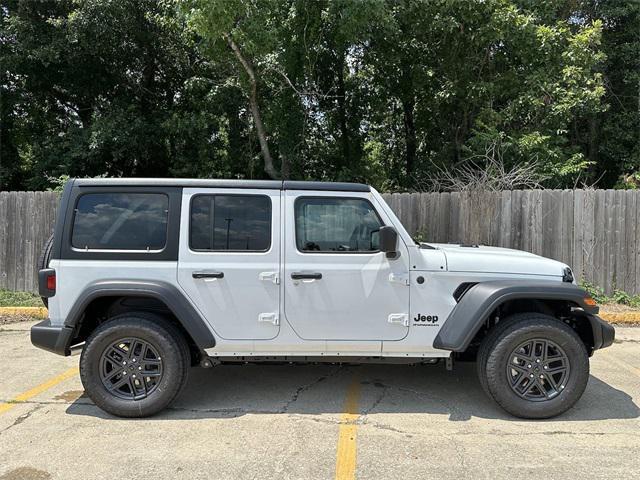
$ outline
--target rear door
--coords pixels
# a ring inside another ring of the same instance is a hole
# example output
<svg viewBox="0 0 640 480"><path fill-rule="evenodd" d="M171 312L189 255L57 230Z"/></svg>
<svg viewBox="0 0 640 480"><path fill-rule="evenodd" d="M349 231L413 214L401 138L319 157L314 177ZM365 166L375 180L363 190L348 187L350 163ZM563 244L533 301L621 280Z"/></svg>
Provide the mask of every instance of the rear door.
<svg viewBox="0 0 640 480"><path fill-rule="evenodd" d="M280 190L253 190L221 188L185 188L183 192L178 279L179 283L219 336L228 340L272 339L278 335L280 316Z"/></svg>

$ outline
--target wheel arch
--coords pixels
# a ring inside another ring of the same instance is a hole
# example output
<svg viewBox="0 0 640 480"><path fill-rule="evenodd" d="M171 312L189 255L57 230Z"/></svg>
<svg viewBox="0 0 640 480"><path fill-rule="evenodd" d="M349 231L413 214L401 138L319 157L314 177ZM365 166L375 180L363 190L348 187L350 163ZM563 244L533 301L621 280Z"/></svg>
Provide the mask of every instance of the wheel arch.
<svg viewBox="0 0 640 480"><path fill-rule="evenodd" d="M100 324L112 317L122 313L141 311L152 312L163 316L176 325L183 334L190 345L193 358L206 349L216 345L215 337L206 322L181 291L171 284L161 281L151 281L111 280L95 282L86 287L71 308L65 320L64 326L73 331L67 347L83 342L92 331Z"/></svg>
<svg viewBox="0 0 640 480"><path fill-rule="evenodd" d="M530 311L543 313L556 318L564 317L573 319L577 326L576 330L586 344L590 343L592 348L601 348L597 341L595 327L590 320L598 312L598 308L584 303L589 296L586 291L573 284L557 282L545 282L521 280L481 282L468 289L450 314L434 340L434 348L464 353L476 338L482 334L483 327L490 328L495 320L510 314ZM590 328L584 327L591 322Z"/></svg>

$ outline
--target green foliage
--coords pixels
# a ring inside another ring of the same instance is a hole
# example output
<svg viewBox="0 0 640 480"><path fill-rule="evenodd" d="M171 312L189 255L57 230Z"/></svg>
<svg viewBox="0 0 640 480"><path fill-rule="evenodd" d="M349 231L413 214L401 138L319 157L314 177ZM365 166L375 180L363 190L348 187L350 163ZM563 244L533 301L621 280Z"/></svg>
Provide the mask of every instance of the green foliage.
<svg viewBox="0 0 640 480"><path fill-rule="evenodd" d="M581 281L580 286L585 289L590 296L599 304L619 304L629 306L633 308L640 308L640 295L632 295L616 288L611 296L606 295L603 289L588 282Z"/></svg>
<svg viewBox="0 0 640 480"><path fill-rule="evenodd" d="M534 165L549 187L564 187L601 178L601 186L631 188L638 183L631 177L640 170L640 116L637 109L640 80L640 3L591 0L487 0L482 2L405 0L398 2L379 0L68 0L33 2L6 0L0 12L0 189L54 189L60 176L160 176L261 178L265 176L254 115L248 104L253 84L226 40L232 38L255 72L259 106L274 164L283 176L293 178L368 182L385 191L419 188L433 166L452 168L481 157L491 145L501 144L500 155L508 169L518 165Z"/></svg>
<svg viewBox="0 0 640 480"><path fill-rule="evenodd" d="M41 307L43 306L41 298L36 294L29 292L19 292L4 290L0 290L0 307Z"/></svg>
<svg viewBox="0 0 640 480"><path fill-rule="evenodd" d="M71 178L67 175L64 175L64 174L57 177L49 177L48 179L52 186L47 190L57 192L62 192L63 189L65 184L65 183Z"/></svg>
<svg viewBox="0 0 640 480"><path fill-rule="evenodd" d="M613 294L610 298L612 303L615 303L629 306L635 308L640 308L640 295L631 295L623 291L616 289Z"/></svg>
<svg viewBox="0 0 640 480"><path fill-rule="evenodd" d="M608 296L604 292L602 288L590 283L585 281L581 281L580 285L598 304L611 303Z"/></svg>
<svg viewBox="0 0 640 480"><path fill-rule="evenodd" d="M427 240L427 232L424 230L418 230L413 236L413 240L418 243L426 242Z"/></svg>
<svg viewBox="0 0 640 480"><path fill-rule="evenodd" d="M615 186L615 188L624 189L636 189L640 188L640 171L626 175L622 175L618 182Z"/></svg>

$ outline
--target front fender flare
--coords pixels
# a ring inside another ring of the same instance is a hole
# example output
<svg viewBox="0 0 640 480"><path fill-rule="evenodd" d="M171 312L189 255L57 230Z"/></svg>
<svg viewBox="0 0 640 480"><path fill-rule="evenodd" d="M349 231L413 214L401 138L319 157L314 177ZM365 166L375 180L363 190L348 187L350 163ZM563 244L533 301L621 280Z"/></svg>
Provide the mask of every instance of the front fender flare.
<svg viewBox="0 0 640 480"><path fill-rule="evenodd" d="M435 338L433 346L439 349L460 352L465 351L476 334L492 312L503 303L511 300L526 299L549 300L565 300L581 308L588 314L598 314L598 307L586 305L584 299L589 296L586 291L571 283L534 281L526 280L513 280L505 281L495 281L481 282L470 288L454 308Z"/></svg>

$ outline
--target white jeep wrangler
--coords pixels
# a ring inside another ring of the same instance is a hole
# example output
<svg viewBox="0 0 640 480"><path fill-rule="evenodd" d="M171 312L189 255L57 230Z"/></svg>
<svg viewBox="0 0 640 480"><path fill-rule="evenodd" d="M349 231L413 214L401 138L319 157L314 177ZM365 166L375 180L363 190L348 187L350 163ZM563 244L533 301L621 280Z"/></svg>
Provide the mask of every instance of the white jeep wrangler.
<svg viewBox="0 0 640 480"><path fill-rule="evenodd" d="M40 294L48 304L49 318L31 328L32 344L64 356L81 350L80 375L87 394L102 409L118 416L133 417L152 415L171 403L185 383L189 366L255 362L435 363L442 358L450 369L454 359L475 360L482 388L501 406L516 417L547 418L564 412L581 397L589 377L589 355L614 341L614 329L595 315L599 310L587 293L576 286L569 266L521 251L472 245L419 244L414 242L382 197L372 188L361 184L281 181L146 179L75 179L64 188L54 233L43 255L39 275Z"/></svg>

